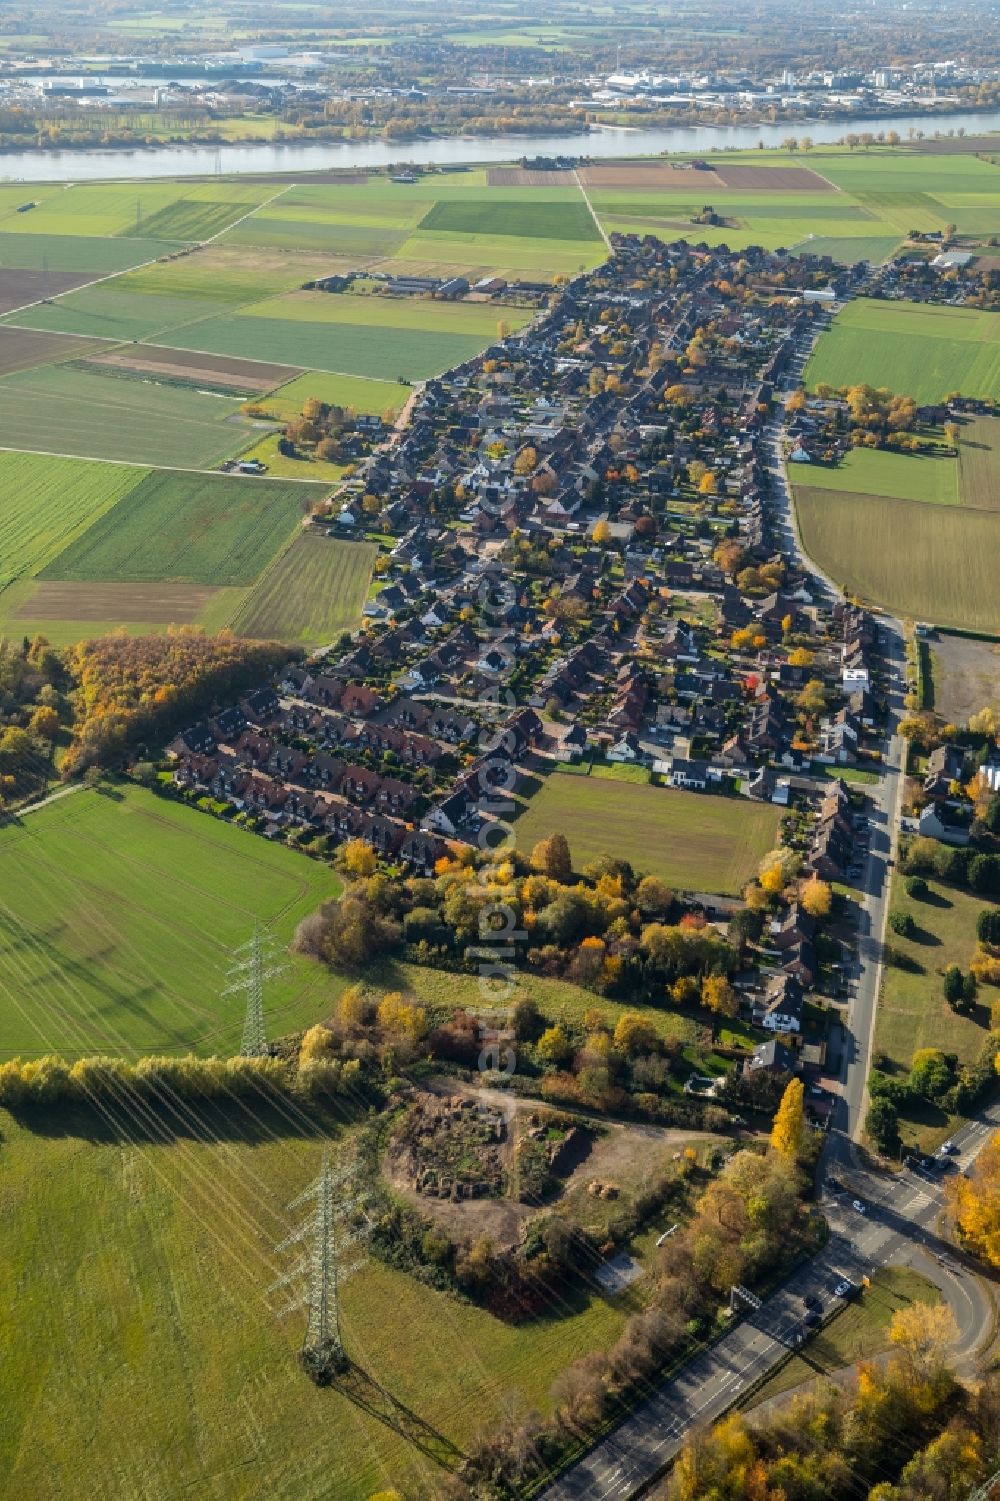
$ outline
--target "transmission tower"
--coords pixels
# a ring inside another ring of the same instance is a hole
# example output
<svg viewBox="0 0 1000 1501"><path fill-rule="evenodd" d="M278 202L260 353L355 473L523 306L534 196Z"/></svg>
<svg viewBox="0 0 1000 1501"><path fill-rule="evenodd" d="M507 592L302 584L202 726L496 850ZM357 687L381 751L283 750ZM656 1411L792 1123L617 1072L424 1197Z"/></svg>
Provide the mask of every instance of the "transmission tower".
<svg viewBox="0 0 1000 1501"><path fill-rule="evenodd" d="M997 1470L984 1484L970 1493L969 1501L990 1501L990 1498L996 1495L997 1488L1000 1484L1000 1470Z"/></svg>
<svg viewBox="0 0 1000 1501"><path fill-rule="evenodd" d="M355 1165L333 1168L328 1152L324 1154L320 1175L287 1207L291 1210L309 1206L307 1217L295 1232L275 1248L278 1254L300 1246L303 1252L289 1271L275 1281L267 1291L290 1288L294 1294L280 1315L304 1308L307 1312L307 1326L300 1354L301 1365L318 1385L327 1385L334 1376L347 1370L349 1363L343 1347L340 1319L340 1288L363 1263L356 1250L367 1233L367 1223L359 1225L368 1193L354 1189Z"/></svg>
<svg viewBox="0 0 1000 1501"><path fill-rule="evenodd" d="M259 924L255 924L254 935L249 942L233 952L232 963L228 972L229 984L222 992L223 996L241 994L245 996L245 1019L240 1054L245 1057L261 1057L267 1055L267 1043L264 1018L264 988L267 981L284 973L287 966L279 962L276 941L261 932Z"/></svg>

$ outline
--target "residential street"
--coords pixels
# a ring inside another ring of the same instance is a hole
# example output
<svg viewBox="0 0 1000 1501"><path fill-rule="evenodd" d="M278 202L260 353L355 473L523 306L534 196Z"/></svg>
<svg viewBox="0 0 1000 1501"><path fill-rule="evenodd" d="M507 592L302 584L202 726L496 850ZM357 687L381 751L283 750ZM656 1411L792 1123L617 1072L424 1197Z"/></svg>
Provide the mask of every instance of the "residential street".
<svg viewBox="0 0 1000 1501"><path fill-rule="evenodd" d="M853 992L845 1021L839 1092L821 1165L822 1207L832 1230L828 1245L763 1304L646 1401L611 1435L544 1492L546 1501L626 1501L642 1490L676 1452L688 1430L720 1416L746 1388L783 1357L796 1333L804 1330L804 1294L820 1297L824 1318L837 1306L836 1285L846 1278L855 1283L885 1264L911 1265L936 1284L953 1310L959 1329L955 1368L967 1367L981 1342L992 1337L994 1312L992 1290L935 1232L942 1205L941 1178L907 1169L895 1176L861 1168L855 1144L862 1130L893 865L896 859L906 742L897 733L906 687L905 646L901 622L879 615L880 647L890 670L884 776L869 791L870 852L862 880ZM764 453L769 478L771 523L781 549L813 574L818 590L832 595L839 592L802 552L781 447L780 421L765 432ZM957 1168L967 1168L1000 1120L999 1104L955 1135ZM797 386L808 349L793 364L785 389ZM809 1360L808 1339L799 1353ZM865 1205L862 1213L852 1207L855 1199Z"/></svg>

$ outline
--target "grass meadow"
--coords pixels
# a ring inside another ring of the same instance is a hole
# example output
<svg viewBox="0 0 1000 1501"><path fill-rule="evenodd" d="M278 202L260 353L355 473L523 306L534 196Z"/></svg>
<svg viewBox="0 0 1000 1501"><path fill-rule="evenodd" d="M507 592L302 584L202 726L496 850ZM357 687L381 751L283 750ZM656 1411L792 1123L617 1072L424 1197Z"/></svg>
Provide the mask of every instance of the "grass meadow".
<svg viewBox="0 0 1000 1501"><path fill-rule="evenodd" d="M960 484L963 503L976 509L1000 512L1000 419L987 417L963 419L960 430L959 449Z"/></svg>
<svg viewBox="0 0 1000 1501"><path fill-rule="evenodd" d="M958 391L967 396L1000 397L1000 314L934 305L914 305L857 298L839 313L830 330L820 339L805 369L805 382L811 390L823 382L836 387L864 382L913 396L920 403L940 402L949 392Z"/></svg>
<svg viewBox="0 0 1000 1501"><path fill-rule="evenodd" d="M411 394L409 388L396 382L358 377L319 373L302 374L272 393L258 403L284 421L301 414L305 401L312 396L331 405L354 409L361 413L381 414L389 410L396 412L402 409Z"/></svg>
<svg viewBox="0 0 1000 1501"><path fill-rule="evenodd" d="M291 535L307 509L327 488L285 481L233 476L157 471L147 475L41 571L43 578L62 581L135 583L169 581L210 585L243 586L252 584Z"/></svg>
<svg viewBox="0 0 1000 1501"><path fill-rule="evenodd" d="M298 1117L251 1120L234 1107L227 1112L197 1109L170 1146L135 1119L64 1119L55 1133L37 1134L0 1111L5 1163L0 1224L0 1379L8 1395L0 1421L0 1457L11 1493L48 1501L78 1501L107 1494L112 1474L116 1501L139 1501L184 1490L204 1501L327 1501L362 1501L392 1485L413 1496L434 1494L443 1473L419 1448L335 1389L319 1390L303 1376L294 1358L303 1332L302 1315L278 1318L281 1302L265 1290L289 1263L272 1251L297 1223L285 1206L317 1174L322 1146ZM550 1318L512 1326L372 1260L343 1287L344 1340L367 1377L461 1451L509 1409L549 1409L551 1383L568 1362L612 1343L638 1302L634 1291L615 1301L594 1296L555 1304ZM65 1400L65 1372L87 1372L71 1403ZM162 1133L169 1141L177 1121L169 1118Z"/></svg>
<svg viewBox="0 0 1000 1501"><path fill-rule="evenodd" d="M659 875L670 887L738 895L755 872L760 859L775 843L779 817L777 809L744 800L597 778L567 775L556 771L545 780L515 824L518 846L527 852L535 842L557 831L566 834L576 869L604 853L628 859L637 871Z"/></svg>
<svg viewBox="0 0 1000 1501"><path fill-rule="evenodd" d="M885 450L854 449L849 451L836 465L804 464L791 465L791 471L796 483L800 478L812 488L880 496L896 497L938 505L954 506L960 504L958 464L953 455L897 453Z"/></svg>
<svg viewBox="0 0 1000 1501"><path fill-rule="evenodd" d="M76 1057L86 1053L211 1052L237 1049L243 1023L239 996L221 997L231 950L251 937L255 920L270 925L279 941L287 944L298 921L338 888L333 872L295 852L137 787L105 792L80 790L0 829L0 919L5 935L0 957L0 1056L30 1056L55 1051ZM267 1009L272 1036L326 1014L324 971L304 961L290 959L287 973L274 981Z"/></svg>

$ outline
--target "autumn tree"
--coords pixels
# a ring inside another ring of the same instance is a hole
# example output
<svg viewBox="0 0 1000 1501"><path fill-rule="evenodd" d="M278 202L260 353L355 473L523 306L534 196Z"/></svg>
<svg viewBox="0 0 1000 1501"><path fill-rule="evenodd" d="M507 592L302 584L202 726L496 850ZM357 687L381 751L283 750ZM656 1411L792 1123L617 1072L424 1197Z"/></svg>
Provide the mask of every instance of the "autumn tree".
<svg viewBox="0 0 1000 1501"><path fill-rule="evenodd" d="M701 1002L710 1012L733 1019L738 1013L739 1007L737 992L724 976L709 975L701 982Z"/></svg>
<svg viewBox="0 0 1000 1501"><path fill-rule="evenodd" d="M347 875L355 879L362 879L372 876L377 869L377 857L372 847L363 840L359 838L347 841L340 851L339 860L341 867Z"/></svg>
<svg viewBox="0 0 1000 1501"><path fill-rule="evenodd" d="M530 863L533 869L562 884L568 883L572 875L572 861L568 842L565 835L557 832L538 842L533 846L530 857Z"/></svg>
<svg viewBox="0 0 1000 1501"><path fill-rule="evenodd" d="M543 1061L557 1066L568 1061L572 1055L573 1047L567 1034L561 1025L555 1024L543 1032L536 1045L536 1053Z"/></svg>
<svg viewBox="0 0 1000 1501"><path fill-rule="evenodd" d="M611 529L607 519L601 519L595 525L592 532L592 539L597 545L602 546L606 545L611 539Z"/></svg>
<svg viewBox="0 0 1000 1501"><path fill-rule="evenodd" d="M772 1149L790 1161L796 1161L801 1154L805 1132L804 1085L800 1079L791 1079L786 1087L773 1121L770 1143Z"/></svg>
<svg viewBox="0 0 1000 1501"><path fill-rule="evenodd" d="M956 1320L947 1303L933 1304L914 1302L895 1310L890 1322L889 1335L891 1343L903 1351L916 1372L923 1378L933 1377L945 1361L946 1352L956 1342L958 1335Z"/></svg>
<svg viewBox="0 0 1000 1501"><path fill-rule="evenodd" d="M803 884L800 893L800 900L805 911L815 918L824 918L829 915L832 905L832 889L830 884L814 876Z"/></svg>
<svg viewBox="0 0 1000 1501"><path fill-rule="evenodd" d="M617 1050L628 1056L651 1052L656 1048L658 1041L655 1029L651 1023L639 1014L634 1012L626 1012L618 1019L613 1036L614 1045Z"/></svg>
<svg viewBox="0 0 1000 1501"><path fill-rule="evenodd" d="M957 1225L968 1248L991 1267L1000 1268L1000 1133L996 1133L979 1155L969 1175L956 1177L950 1187L952 1205Z"/></svg>

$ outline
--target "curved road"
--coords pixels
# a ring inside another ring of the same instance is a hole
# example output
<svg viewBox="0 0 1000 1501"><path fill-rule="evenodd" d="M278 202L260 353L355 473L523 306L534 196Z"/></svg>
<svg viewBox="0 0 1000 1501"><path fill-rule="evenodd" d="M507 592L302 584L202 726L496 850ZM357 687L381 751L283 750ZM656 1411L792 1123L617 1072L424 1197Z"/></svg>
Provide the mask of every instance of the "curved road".
<svg viewBox="0 0 1000 1501"><path fill-rule="evenodd" d="M898 733L906 682L905 642L901 622L880 615L878 647L886 667L888 712L883 777L870 790L870 848L858 905L858 935L852 995L845 1024L839 1088L821 1168L823 1208L832 1231L827 1246L789 1278L783 1287L647 1399L611 1434L544 1491L545 1501L626 1501L642 1493L667 1466L690 1428L716 1419L793 1347L804 1330L804 1295L818 1297L824 1319L840 1305L833 1289L846 1277L855 1283L886 1263L914 1266L938 1286L954 1312L960 1334L953 1355L957 1370L973 1368L977 1354L992 1339L996 1312L991 1289L936 1232L943 1207L940 1177L909 1168L894 1176L863 1167L856 1146L863 1124L876 1010L880 986L892 867L896 858L904 777L905 742ZM782 452L783 424L779 420L765 430L761 444L768 480L769 521L779 547L812 577L814 593L830 604L841 592L803 551ZM958 1168L968 1167L1000 1121L999 1104L955 1135ZM799 384L812 341L802 341L781 388L789 391ZM808 1360L808 1341L799 1352Z"/></svg>

